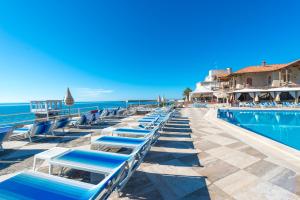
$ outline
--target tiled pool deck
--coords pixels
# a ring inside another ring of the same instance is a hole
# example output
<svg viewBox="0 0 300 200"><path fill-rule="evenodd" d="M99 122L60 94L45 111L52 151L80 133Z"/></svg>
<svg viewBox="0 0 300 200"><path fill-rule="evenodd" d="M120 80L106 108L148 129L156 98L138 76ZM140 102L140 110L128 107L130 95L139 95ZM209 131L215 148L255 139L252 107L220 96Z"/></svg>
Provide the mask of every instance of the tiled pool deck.
<svg viewBox="0 0 300 200"><path fill-rule="evenodd" d="M281 165L273 158L266 155L255 148L250 146L229 134L227 129L217 126L204 116L208 110L206 109L186 108L181 110L181 116L174 120L170 121L157 144L153 147L143 163L138 170L130 180L124 190L124 195L121 199L218 199L222 200L229 199L239 199L244 200L251 199L255 200L262 199L280 199L285 200L296 199L300 199L300 171L294 171Z"/></svg>
<svg viewBox="0 0 300 200"><path fill-rule="evenodd" d="M252 199L280 199L285 200L300 199L300 170L296 167L290 167L277 157L273 157L263 152L254 146L240 140L230 134L230 129L221 126L207 117L208 109L187 108L181 110L176 117L167 124L159 140L147 155L144 161L128 182L121 197L113 195L110 199L183 199L198 199L202 200L215 199L239 199L243 200ZM31 168L34 154L55 146L83 148L89 148L91 136L96 136L100 134L101 128L95 129L77 130L65 136L30 144L13 143L17 145L23 145L16 150L0 155L0 180L18 171ZM123 120L123 121L115 126L122 126L134 123L135 119Z"/></svg>

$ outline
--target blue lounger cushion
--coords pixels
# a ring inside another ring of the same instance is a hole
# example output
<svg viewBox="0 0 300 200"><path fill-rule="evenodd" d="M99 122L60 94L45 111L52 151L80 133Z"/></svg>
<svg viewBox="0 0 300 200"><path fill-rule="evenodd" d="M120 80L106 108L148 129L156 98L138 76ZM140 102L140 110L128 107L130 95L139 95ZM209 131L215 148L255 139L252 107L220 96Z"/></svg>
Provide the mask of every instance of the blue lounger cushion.
<svg viewBox="0 0 300 200"><path fill-rule="evenodd" d="M23 172L19 174L0 183L0 199L11 200L35 200L39 199L48 200L80 200L89 199L94 194L93 189L94 185L83 183L77 182L63 178L40 173L32 172Z"/></svg>
<svg viewBox="0 0 300 200"><path fill-rule="evenodd" d="M146 116L148 117L144 117L139 120L151 120L152 118L152 120L157 118L157 116Z"/></svg>
<svg viewBox="0 0 300 200"><path fill-rule="evenodd" d="M152 132L152 130L138 129L124 128L119 128L113 131L116 132L127 132L125 133L130 132L135 133L148 134Z"/></svg>
<svg viewBox="0 0 300 200"><path fill-rule="evenodd" d="M146 123L144 122L149 123L154 122L155 119L141 119L137 121L139 122L143 122Z"/></svg>
<svg viewBox="0 0 300 200"><path fill-rule="evenodd" d="M13 127L11 126L7 126L3 127L0 127L0 145L2 142L6 137L8 133L12 131Z"/></svg>
<svg viewBox="0 0 300 200"><path fill-rule="evenodd" d="M128 160L129 156L125 155L116 154L103 152L95 151L76 150L72 150L64 154L54 158L51 162L54 163L59 163L63 165L66 164L73 166L77 163L81 163L83 165L87 168L91 167L92 168L99 167L99 168L111 171L119 167L126 161Z"/></svg>
<svg viewBox="0 0 300 200"><path fill-rule="evenodd" d="M137 146L143 144L146 140L147 139L137 138L120 137L114 136L104 136L97 139L96 142L101 143L101 142L106 143L112 143L121 146L129 146L127 145L133 146Z"/></svg>

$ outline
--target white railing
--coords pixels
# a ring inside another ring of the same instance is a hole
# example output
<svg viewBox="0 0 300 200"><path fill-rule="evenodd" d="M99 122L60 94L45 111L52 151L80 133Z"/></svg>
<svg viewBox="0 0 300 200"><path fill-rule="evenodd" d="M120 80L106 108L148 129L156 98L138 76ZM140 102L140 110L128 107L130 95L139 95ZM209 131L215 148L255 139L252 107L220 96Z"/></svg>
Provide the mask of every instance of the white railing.
<svg viewBox="0 0 300 200"><path fill-rule="evenodd" d="M83 114L85 114L93 110L99 110L99 106L92 106L90 107L83 107L79 108L63 109L59 110L59 115L54 116L50 116L42 118L37 118L40 120L46 120L53 119L59 117L69 117L80 116ZM7 118L19 116L21 119L22 117L22 115L31 115L27 118L30 118L32 115L32 119L21 120L16 119L6 120L2 122L0 122L0 126L11 125L20 125L25 124L32 123L36 120L35 113L28 112L26 113L20 113L4 114L0 114L0 118Z"/></svg>

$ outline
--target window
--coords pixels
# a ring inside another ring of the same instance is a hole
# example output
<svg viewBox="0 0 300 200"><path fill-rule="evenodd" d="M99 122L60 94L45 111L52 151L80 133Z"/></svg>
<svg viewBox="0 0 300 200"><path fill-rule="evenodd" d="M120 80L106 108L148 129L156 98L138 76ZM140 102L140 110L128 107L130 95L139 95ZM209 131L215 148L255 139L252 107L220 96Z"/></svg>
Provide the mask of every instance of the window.
<svg viewBox="0 0 300 200"><path fill-rule="evenodd" d="M268 84L269 86L272 85L272 80L271 76L268 76Z"/></svg>
<svg viewBox="0 0 300 200"><path fill-rule="evenodd" d="M283 81L283 82L287 83L291 81L291 73L292 73L290 69L288 70L282 70L281 72L283 79L282 77Z"/></svg>
<svg viewBox="0 0 300 200"><path fill-rule="evenodd" d="M246 80L246 85L248 86L252 86L252 78L249 78L249 76Z"/></svg>

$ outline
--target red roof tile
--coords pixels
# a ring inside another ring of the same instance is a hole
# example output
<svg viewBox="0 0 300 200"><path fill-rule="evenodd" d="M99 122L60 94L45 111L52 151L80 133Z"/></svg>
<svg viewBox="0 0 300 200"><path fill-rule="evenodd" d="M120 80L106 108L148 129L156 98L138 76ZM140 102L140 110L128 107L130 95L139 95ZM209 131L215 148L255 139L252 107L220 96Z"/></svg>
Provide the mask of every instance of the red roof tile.
<svg viewBox="0 0 300 200"><path fill-rule="evenodd" d="M250 66L239 70L233 73L233 74L237 74L252 73L266 72L275 71L281 69L282 69L291 65L295 63L300 61L300 60L296 60L296 61L290 63L284 64L268 64L264 66L263 65L257 66Z"/></svg>

